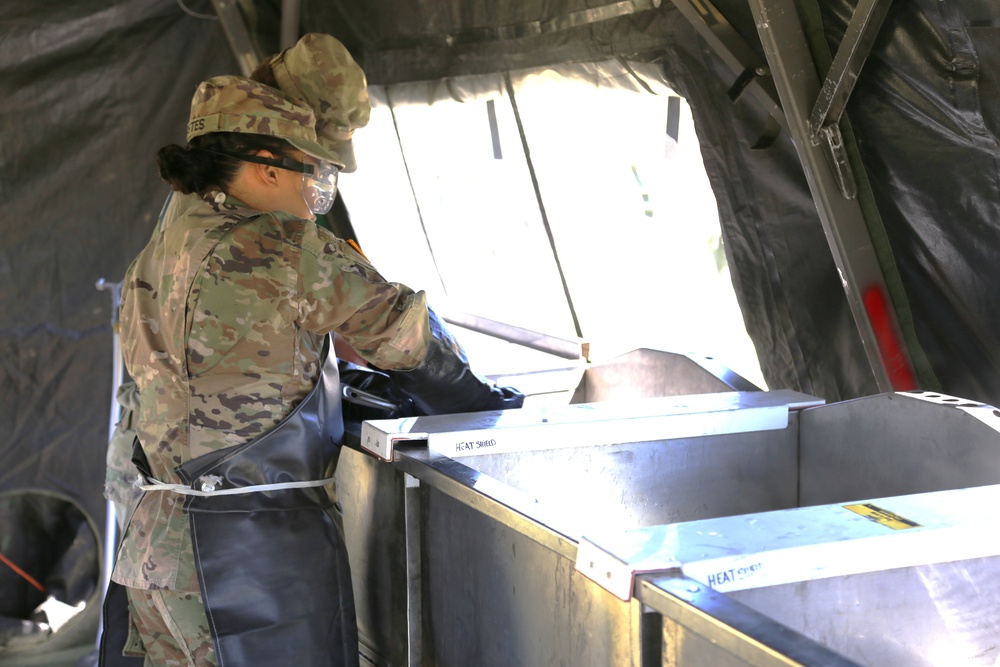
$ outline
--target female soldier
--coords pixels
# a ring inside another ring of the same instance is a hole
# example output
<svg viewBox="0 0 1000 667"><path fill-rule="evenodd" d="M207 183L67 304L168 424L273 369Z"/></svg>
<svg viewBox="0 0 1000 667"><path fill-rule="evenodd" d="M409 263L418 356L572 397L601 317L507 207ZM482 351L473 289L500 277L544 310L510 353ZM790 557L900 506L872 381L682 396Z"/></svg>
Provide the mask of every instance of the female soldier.
<svg viewBox="0 0 1000 667"><path fill-rule="evenodd" d="M353 172L356 168L352 138L355 130L368 124L371 110L365 74L342 43L330 35L318 33L307 33L294 46L264 60L249 78L271 86L309 106L316 115L316 138L318 143L336 156L342 172ZM120 406L122 416L108 447L105 495L113 503L120 532L141 492L134 487L135 471L131 459L132 444L134 433L131 426L132 416L140 401L133 380L127 378L116 391L116 399ZM201 203L197 192L185 194L174 190L168 195L153 233L154 237L190 208ZM338 358L342 364L352 363L363 367L366 363L336 335L334 341ZM338 191L331 215L335 222L334 229L341 227L350 230L349 216ZM351 239L341 236L351 244Z"/></svg>
<svg viewBox="0 0 1000 667"><path fill-rule="evenodd" d="M146 656L147 665L357 665L358 657L351 582L343 540L328 511L334 502L332 479L342 433L336 361L327 351L327 335L336 332L374 367L392 371L397 384L429 412L518 408L524 398L515 391L490 385L471 372L461 352L447 336L435 335L423 293L384 280L362 256L312 221L328 210L335 193L338 157L316 141L314 112L273 88L232 75L202 82L193 99L186 147L167 146L157 155L162 176L183 193L199 193L201 200L159 231L131 265L122 286L121 333L127 369L140 391L136 457L147 491L134 512L123 538L112 580L127 588L132 628L126 654Z"/></svg>

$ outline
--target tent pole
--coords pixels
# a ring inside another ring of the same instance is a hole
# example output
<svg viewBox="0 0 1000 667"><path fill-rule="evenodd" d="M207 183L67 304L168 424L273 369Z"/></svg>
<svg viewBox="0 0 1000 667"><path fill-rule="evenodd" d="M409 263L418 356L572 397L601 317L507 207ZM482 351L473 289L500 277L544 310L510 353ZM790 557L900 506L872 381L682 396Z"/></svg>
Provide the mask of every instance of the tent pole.
<svg viewBox="0 0 1000 667"><path fill-rule="evenodd" d="M262 60L261 55L250 35L243 17L235 0L211 0L233 54L238 63L243 76L249 76Z"/></svg>
<svg viewBox="0 0 1000 667"><path fill-rule="evenodd" d="M749 0L766 58L777 89L792 140L800 160L876 383L880 392L917 389L910 354L900 335L900 326L894 309L888 299L889 291L862 208L856 196L851 196L854 179L850 174L838 125L830 125L831 135L837 139L826 146L814 142L808 121L821 93L821 83L795 5L781 0ZM854 64L855 74L860 65Z"/></svg>
<svg viewBox="0 0 1000 667"><path fill-rule="evenodd" d="M280 38L280 49L283 50L294 46L300 36L300 27L301 5L300 0L282 0L281 11Z"/></svg>
<svg viewBox="0 0 1000 667"><path fill-rule="evenodd" d="M113 436L120 417L120 409L117 403L117 391L123 380L124 368L119 332L120 328L118 313L121 297L122 282L112 283L100 278L96 284L96 289L110 292L112 301L111 318L113 345L113 370L109 432L109 443ZM101 572L101 600L102 606L108 590L118 542L118 528L114 503L109 498L106 502L106 511L103 550L103 564ZM99 617L97 644L99 650L103 627L103 613Z"/></svg>

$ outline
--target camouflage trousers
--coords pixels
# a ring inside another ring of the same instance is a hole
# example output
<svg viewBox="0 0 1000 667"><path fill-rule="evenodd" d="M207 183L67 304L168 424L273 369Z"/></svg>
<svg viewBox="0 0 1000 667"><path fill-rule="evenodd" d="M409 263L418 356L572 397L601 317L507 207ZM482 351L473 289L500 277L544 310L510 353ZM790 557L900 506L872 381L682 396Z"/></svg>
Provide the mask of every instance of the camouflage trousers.
<svg viewBox="0 0 1000 667"><path fill-rule="evenodd" d="M200 594L165 590L144 590L127 588L129 604L130 630L123 654L134 656L145 656L144 667L216 667L216 661L213 642Z"/></svg>

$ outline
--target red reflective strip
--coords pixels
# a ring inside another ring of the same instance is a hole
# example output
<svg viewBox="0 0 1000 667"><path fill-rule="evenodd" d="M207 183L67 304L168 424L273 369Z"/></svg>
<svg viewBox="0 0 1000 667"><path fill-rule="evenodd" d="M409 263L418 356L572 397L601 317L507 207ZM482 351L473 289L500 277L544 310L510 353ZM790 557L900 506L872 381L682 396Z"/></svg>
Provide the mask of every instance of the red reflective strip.
<svg viewBox="0 0 1000 667"><path fill-rule="evenodd" d="M915 374L891 312L889 304L882 289L877 286L870 286L864 290L862 295L863 303L876 339L881 360L893 389L899 391L916 390L918 386Z"/></svg>
<svg viewBox="0 0 1000 667"><path fill-rule="evenodd" d="M0 561L5 564L26 580L33 586L45 594L45 588L32 577L12 562L1 553L0 554Z"/></svg>

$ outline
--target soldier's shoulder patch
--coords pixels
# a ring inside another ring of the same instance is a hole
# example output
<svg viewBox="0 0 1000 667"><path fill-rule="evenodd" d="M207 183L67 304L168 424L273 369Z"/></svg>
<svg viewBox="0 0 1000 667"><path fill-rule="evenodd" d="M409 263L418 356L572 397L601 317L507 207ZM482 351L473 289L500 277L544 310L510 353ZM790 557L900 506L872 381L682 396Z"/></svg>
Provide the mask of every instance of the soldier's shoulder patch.
<svg viewBox="0 0 1000 667"><path fill-rule="evenodd" d="M347 239L346 243L358 253L361 257L367 261L369 261L367 257L362 250L359 244L355 240L351 239Z"/></svg>

